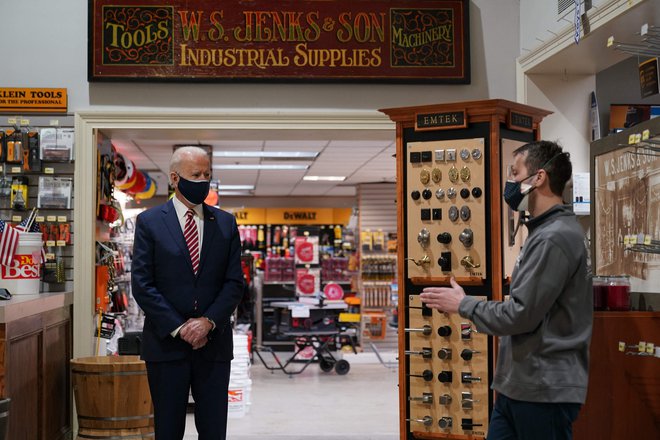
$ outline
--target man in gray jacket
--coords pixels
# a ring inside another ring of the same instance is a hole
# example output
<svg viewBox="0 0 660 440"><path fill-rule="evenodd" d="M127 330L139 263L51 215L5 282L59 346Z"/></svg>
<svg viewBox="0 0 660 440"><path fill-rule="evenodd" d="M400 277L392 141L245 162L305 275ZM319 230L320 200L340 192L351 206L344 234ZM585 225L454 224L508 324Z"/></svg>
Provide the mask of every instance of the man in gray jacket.
<svg viewBox="0 0 660 440"><path fill-rule="evenodd" d="M488 440L515 439L519 440L572 439L572 425L586 399L588 379L589 346L592 326L592 301L590 261L584 233L571 210L562 205L562 193L573 172L569 156L554 142L540 141L527 144L514 151L512 173L504 191L504 199L514 210L529 211L531 217L526 223L529 235L517 259L512 275L509 301L483 301L467 295L452 277L450 287L426 287L420 297L427 306L449 313L457 313L475 323L476 330L500 337L496 369L491 387L498 393L489 424Z"/></svg>

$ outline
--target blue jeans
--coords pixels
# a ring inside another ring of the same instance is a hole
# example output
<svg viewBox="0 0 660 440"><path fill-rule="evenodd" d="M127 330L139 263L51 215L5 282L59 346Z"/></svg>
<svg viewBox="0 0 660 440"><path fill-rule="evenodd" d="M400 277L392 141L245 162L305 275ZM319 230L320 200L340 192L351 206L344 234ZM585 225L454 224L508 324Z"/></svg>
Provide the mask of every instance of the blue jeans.
<svg viewBox="0 0 660 440"><path fill-rule="evenodd" d="M572 440L572 425L577 417L582 405L578 403L543 403L514 400L498 393L489 424L487 440Z"/></svg>

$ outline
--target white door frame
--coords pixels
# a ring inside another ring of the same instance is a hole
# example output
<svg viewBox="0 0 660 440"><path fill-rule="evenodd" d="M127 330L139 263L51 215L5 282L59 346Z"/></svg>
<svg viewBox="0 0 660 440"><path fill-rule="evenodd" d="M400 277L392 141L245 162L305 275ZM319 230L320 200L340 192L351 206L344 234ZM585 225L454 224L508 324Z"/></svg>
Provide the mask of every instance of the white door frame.
<svg viewBox="0 0 660 440"><path fill-rule="evenodd" d="M83 111L75 114L75 135L74 234L73 353L74 358L94 355L94 330L96 326L94 320L95 258L96 221L95 215L96 189L97 182L95 134L97 130L142 129L219 130L227 129L264 130L362 130L394 131L395 125L388 117L378 111L299 111L229 112L151 112Z"/></svg>

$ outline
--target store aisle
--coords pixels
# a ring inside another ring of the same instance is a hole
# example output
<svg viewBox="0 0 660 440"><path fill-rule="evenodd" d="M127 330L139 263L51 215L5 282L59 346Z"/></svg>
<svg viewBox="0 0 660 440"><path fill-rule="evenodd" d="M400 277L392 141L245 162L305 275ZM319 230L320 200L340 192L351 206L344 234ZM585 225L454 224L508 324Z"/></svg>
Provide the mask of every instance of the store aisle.
<svg viewBox="0 0 660 440"><path fill-rule="evenodd" d="M346 376L339 376L335 373L323 373L316 364L310 366L301 374L290 377L280 372L271 373L258 362L251 367L252 389L252 403L248 414L241 418L230 418L228 425L228 440L309 440L313 439L330 440L398 440L398 374L396 369L389 369L378 363L364 363L356 358L351 364L351 371ZM197 439L193 416L189 413L185 440ZM292 368L299 367L295 363Z"/></svg>

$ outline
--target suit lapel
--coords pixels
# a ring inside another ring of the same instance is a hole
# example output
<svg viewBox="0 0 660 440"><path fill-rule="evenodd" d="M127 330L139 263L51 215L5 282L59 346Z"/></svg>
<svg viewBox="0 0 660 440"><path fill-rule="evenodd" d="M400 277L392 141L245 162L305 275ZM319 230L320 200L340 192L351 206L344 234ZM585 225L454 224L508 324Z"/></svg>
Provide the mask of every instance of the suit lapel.
<svg viewBox="0 0 660 440"><path fill-rule="evenodd" d="M218 229L218 225L216 215L208 208L206 204L203 204L204 220L202 248L200 259L200 263L199 267L198 274L202 271L206 257L212 245L213 238L216 233Z"/></svg>
<svg viewBox="0 0 660 440"><path fill-rule="evenodd" d="M163 219L168 230L173 240L181 250L183 254L188 257L184 259L192 272L192 265L188 248L185 242L182 230L172 201L171 200L164 205L162 210L163 214Z"/></svg>

